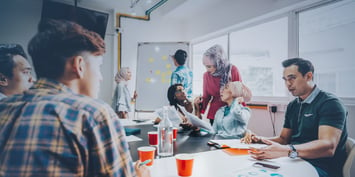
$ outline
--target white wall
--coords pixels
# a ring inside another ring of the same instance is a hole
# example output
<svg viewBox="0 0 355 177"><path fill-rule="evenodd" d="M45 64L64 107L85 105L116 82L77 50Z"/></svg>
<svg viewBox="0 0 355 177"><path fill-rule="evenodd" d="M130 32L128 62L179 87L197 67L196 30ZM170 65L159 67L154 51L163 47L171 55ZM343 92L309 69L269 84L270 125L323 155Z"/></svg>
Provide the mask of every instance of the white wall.
<svg viewBox="0 0 355 177"><path fill-rule="evenodd" d="M40 20L42 7L42 0L0 0L0 43L17 43L22 45L27 53L27 47L28 43L32 37L36 34L37 30L37 26ZM100 98L108 102L112 101L111 100L111 96L113 84L113 79L109 81L109 78L112 78L114 74L114 66L118 66L113 62L116 62L114 55L117 56L117 52L114 51L114 45L116 38L114 35L113 14L113 10L111 11L106 11L106 13L110 13L110 15L105 38L106 46L106 53L104 57L104 61L102 69L104 79L102 82L101 87ZM97 7L96 10L103 11Z"/></svg>

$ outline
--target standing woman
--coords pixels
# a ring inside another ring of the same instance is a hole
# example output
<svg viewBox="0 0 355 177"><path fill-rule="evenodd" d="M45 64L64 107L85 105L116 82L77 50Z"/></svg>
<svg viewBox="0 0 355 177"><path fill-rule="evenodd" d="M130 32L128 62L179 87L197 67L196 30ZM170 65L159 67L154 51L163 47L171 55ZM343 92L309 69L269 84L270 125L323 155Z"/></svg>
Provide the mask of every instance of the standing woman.
<svg viewBox="0 0 355 177"><path fill-rule="evenodd" d="M115 77L115 80L117 84L114 94L112 103L112 107L115 111L117 114L119 118L128 118L128 112L132 112L131 104L135 102L137 95L136 91L134 91L134 93L133 97L129 96L131 95L129 91L127 86L128 82L128 80L130 80L132 75L130 69L127 67L122 67L117 73Z"/></svg>
<svg viewBox="0 0 355 177"><path fill-rule="evenodd" d="M207 71L203 74L203 94L202 98L198 97L194 102L197 104L201 104L201 109L197 111L204 113L206 109L209 102L210 102L210 105L207 117L210 121L211 124L213 124L214 118L217 110L221 107L227 105L220 99L220 89L230 81L242 81L241 76L236 66L232 64L230 64L224 52L222 47L219 45L214 45L205 52L203 56L203 63L205 66ZM249 101L251 98L251 93L249 89L243 98L238 98L239 102Z"/></svg>

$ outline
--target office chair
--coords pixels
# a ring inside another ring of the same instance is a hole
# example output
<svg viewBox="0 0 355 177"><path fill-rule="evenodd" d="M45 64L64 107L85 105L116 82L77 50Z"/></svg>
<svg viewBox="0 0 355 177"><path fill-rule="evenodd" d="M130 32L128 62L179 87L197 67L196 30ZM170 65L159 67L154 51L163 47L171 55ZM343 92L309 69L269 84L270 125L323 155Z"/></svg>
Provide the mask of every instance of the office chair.
<svg viewBox="0 0 355 177"><path fill-rule="evenodd" d="M350 172L355 155L355 140L349 137L348 136L346 144L346 148L347 158L343 167L343 177L351 177Z"/></svg>

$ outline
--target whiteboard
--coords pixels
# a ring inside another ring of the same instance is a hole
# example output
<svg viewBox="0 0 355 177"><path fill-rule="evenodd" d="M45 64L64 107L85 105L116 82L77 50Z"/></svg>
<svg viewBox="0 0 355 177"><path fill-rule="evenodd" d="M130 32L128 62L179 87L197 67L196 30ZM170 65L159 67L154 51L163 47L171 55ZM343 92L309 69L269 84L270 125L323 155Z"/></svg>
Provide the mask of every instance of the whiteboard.
<svg viewBox="0 0 355 177"><path fill-rule="evenodd" d="M138 96L136 100L135 107L136 112L151 112L158 108L169 104L167 97L167 91L170 85L171 74L176 68L171 57L170 56L175 54L175 50L181 49L185 50L189 54L189 42L153 42L151 43L139 43L138 46L136 82L136 89Z"/></svg>

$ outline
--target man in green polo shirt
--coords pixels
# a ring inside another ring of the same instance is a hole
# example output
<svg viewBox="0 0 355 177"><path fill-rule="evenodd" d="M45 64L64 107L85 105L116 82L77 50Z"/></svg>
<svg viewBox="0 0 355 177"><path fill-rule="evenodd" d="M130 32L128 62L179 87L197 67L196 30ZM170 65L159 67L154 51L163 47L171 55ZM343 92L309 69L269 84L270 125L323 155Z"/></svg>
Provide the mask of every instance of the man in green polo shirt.
<svg viewBox="0 0 355 177"><path fill-rule="evenodd" d="M282 64L284 68L283 77L287 88L296 99L292 101L288 104L283 128L279 136L271 138L265 138L259 137L253 134L251 136L252 142L258 142L268 144L267 148L256 149L256 151L250 152L252 157L256 159L269 159L287 156L291 158L301 158L311 163L316 169L320 177L342 177L342 168L346 159L345 144L348 136L346 126L347 112L344 106L338 98L334 95L320 90L313 81L314 71L314 67L310 61L299 58L284 60Z"/></svg>

